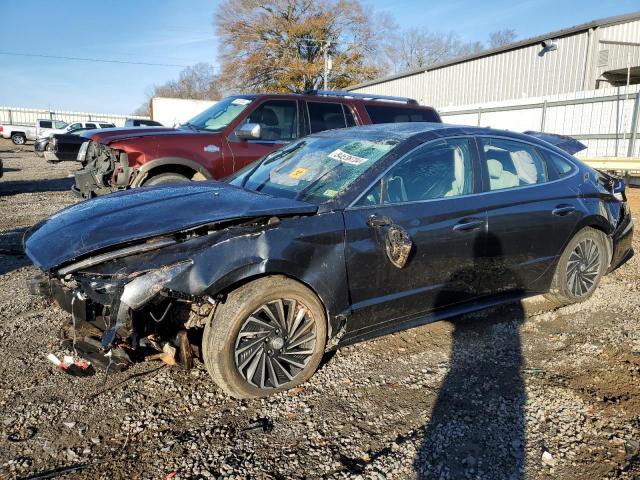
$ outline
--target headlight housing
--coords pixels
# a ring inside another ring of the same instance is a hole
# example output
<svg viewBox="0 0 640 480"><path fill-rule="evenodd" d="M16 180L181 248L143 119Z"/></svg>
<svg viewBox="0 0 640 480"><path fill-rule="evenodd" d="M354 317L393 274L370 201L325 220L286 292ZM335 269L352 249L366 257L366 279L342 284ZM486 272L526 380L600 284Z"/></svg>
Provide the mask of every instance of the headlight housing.
<svg viewBox="0 0 640 480"><path fill-rule="evenodd" d="M87 141L83 143L82 144L79 151L77 155L77 161L79 161L83 162L85 159L90 141Z"/></svg>
<svg viewBox="0 0 640 480"><path fill-rule="evenodd" d="M168 283L176 277L184 272L193 265L193 261L189 260L151 271L135 278L135 279L125 285L121 298L121 302L124 303L134 310L141 307L159 293L165 286Z"/></svg>

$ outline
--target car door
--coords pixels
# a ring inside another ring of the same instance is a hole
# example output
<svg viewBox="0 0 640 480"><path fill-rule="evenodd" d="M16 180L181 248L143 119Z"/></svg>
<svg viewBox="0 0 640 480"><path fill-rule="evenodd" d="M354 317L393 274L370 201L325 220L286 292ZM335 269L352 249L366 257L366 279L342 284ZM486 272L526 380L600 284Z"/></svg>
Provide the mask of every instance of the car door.
<svg viewBox="0 0 640 480"><path fill-rule="evenodd" d="M488 223L487 255L482 284L486 293L499 293L514 290L542 291L546 286L538 283L554 264L580 219L580 200L566 174L561 178L538 146L514 139L489 137L479 137L479 143L482 167L486 178L484 189L487 193L480 196L479 201L487 211Z"/></svg>
<svg viewBox="0 0 640 480"><path fill-rule="evenodd" d="M346 260L352 306L352 318L349 325L349 333L368 331L388 322L420 316L427 312L475 298L475 258L483 253L486 228L486 214L468 197L480 188L475 145L471 138L451 138L433 141L415 149L396 162L352 207L345 209L346 241Z"/></svg>
<svg viewBox="0 0 640 480"><path fill-rule="evenodd" d="M234 159L234 171L240 169L246 165L296 139L300 137L300 115L298 102L294 100L266 100L254 108L236 128L237 129L247 123L256 123L261 125L261 139L244 140L240 139L233 132L228 138L228 143Z"/></svg>

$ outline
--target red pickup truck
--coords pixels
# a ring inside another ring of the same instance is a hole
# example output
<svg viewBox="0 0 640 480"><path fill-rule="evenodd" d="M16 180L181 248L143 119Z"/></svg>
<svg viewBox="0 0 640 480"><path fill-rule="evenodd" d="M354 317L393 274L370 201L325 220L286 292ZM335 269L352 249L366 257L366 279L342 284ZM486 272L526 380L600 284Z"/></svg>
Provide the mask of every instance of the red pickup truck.
<svg viewBox="0 0 640 480"><path fill-rule="evenodd" d="M423 122L441 122L438 113L431 107L421 106L414 100L405 98L329 91L313 91L303 95L293 94L262 94L238 95L225 98L176 129L155 127L130 129L122 128L89 131L82 135L88 140L82 144L78 156L84 167L75 174L74 191L85 198L133 187L197 180L225 178L246 165L296 139L320 131L374 123Z"/></svg>

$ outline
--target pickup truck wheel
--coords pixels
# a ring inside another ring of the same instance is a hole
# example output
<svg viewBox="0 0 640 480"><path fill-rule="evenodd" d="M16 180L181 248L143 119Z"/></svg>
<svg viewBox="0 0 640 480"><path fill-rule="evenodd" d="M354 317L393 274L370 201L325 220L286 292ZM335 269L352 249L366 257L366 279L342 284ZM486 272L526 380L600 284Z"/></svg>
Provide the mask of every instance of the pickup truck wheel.
<svg viewBox="0 0 640 480"><path fill-rule="evenodd" d="M176 173L164 173L152 177L144 182L143 186L161 185L168 184L181 183L190 181L190 179L183 175Z"/></svg>
<svg viewBox="0 0 640 480"><path fill-rule="evenodd" d="M326 320L323 306L315 294L302 284L283 276L278 275L258 279L244 285L228 294L225 302L217 305L213 319L205 325L202 342L204 363L209 373L217 384L228 394L237 398L249 398L264 397L293 387L309 379L318 367L324 353L327 333Z"/></svg>
<svg viewBox="0 0 640 480"><path fill-rule="evenodd" d="M24 145L26 142L26 138L24 134L20 133L16 133L11 136L11 139L14 145Z"/></svg>

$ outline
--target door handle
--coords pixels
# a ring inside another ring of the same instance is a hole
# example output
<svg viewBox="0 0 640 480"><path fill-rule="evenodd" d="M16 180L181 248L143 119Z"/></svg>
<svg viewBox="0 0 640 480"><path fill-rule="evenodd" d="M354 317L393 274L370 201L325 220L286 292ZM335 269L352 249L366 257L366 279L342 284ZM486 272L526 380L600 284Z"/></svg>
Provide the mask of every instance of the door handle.
<svg viewBox="0 0 640 480"><path fill-rule="evenodd" d="M564 216L569 214L575 211L575 207L568 205L561 205L552 210L552 214L558 216Z"/></svg>
<svg viewBox="0 0 640 480"><path fill-rule="evenodd" d="M368 217L367 224L371 227L378 227L387 226L391 224L392 222L390 218L389 217L373 214Z"/></svg>
<svg viewBox="0 0 640 480"><path fill-rule="evenodd" d="M462 221L453 226L453 231L471 231L476 230L482 227L486 223L482 220L469 220L467 221Z"/></svg>

